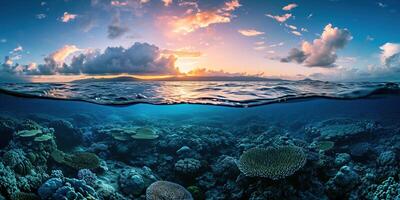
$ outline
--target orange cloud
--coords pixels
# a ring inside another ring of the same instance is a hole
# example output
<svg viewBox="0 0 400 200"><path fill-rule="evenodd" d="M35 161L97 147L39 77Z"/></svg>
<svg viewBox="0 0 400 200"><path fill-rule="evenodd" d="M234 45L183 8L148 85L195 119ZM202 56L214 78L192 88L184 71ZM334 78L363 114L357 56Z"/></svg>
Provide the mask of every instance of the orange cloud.
<svg viewBox="0 0 400 200"><path fill-rule="evenodd" d="M233 0L229 2L227 2L225 3L225 7L223 9L226 11L232 11L241 6L241 5L238 0Z"/></svg>
<svg viewBox="0 0 400 200"><path fill-rule="evenodd" d="M201 28L205 28L213 24L225 23L229 23L231 20L230 16L224 16L214 11L205 11L203 12L199 12L176 20L172 22L173 26L173 31L177 33L187 34Z"/></svg>
<svg viewBox="0 0 400 200"><path fill-rule="evenodd" d="M241 35L249 37L263 35L264 33L265 32L261 32L254 29L242 29L238 30L238 31Z"/></svg>
<svg viewBox="0 0 400 200"><path fill-rule="evenodd" d="M75 18L79 15L68 13L69 12L64 12L63 16L61 17L61 21L65 23L67 23L72 20L77 19Z"/></svg>
<svg viewBox="0 0 400 200"><path fill-rule="evenodd" d="M187 34L195 31L201 28L205 28L213 24L227 23L231 22L231 18L233 17L231 12L232 12L241 5L240 5L238 0L231 0L233 1L226 2L222 8L213 10L201 11L193 12L193 10L190 12L186 12L187 15L180 17L174 17L170 18L170 22L169 23L172 27L173 32L183 34Z"/></svg>
<svg viewBox="0 0 400 200"><path fill-rule="evenodd" d="M55 62L60 63L64 62L67 57L72 54L76 52L82 50L73 45L65 45L65 46L60 49L59 49L51 54L50 56Z"/></svg>

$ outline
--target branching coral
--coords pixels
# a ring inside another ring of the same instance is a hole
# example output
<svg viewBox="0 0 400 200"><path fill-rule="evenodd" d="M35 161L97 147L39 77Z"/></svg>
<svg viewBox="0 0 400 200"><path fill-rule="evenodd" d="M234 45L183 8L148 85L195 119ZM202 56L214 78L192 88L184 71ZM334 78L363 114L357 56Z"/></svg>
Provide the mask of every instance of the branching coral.
<svg viewBox="0 0 400 200"><path fill-rule="evenodd" d="M298 147L292 146L283 146L281 147L259 148L254 148L244 152L240 158L239 164L238 166L241 172L247 176L256 177L264 177L269 178L275 180L283 178L291 175L304 166L306 162L306 156L302 149Z"/></svg>

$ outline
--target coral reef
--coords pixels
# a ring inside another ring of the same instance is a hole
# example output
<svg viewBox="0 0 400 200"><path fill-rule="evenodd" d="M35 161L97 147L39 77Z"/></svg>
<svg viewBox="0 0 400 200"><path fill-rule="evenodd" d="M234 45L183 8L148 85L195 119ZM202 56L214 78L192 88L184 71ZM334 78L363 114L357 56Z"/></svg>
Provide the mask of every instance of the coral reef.
<svg viewBox="0 0 400 200"><path fill-rule="evenodd" d="M30 120L7 117L0 117L0 136L5 139L0 142L0 199L76 199L124 200L133 199L194 199L198 200L209 199L298 199L302 200L317 199L393 199L400 198L399 175L400 130L398 126L381 124L374 121L340 118L302 122L264 121L262 117L250 118L246 116L232 121L233 125L221 122L222 118L186 119L182 117L183 122L172 119L153 120L124 117L119 116L118 121L114 120L115 115L111 118L93 120L92 115L78 114L65 119L40 116L30 116Z"/></svg>

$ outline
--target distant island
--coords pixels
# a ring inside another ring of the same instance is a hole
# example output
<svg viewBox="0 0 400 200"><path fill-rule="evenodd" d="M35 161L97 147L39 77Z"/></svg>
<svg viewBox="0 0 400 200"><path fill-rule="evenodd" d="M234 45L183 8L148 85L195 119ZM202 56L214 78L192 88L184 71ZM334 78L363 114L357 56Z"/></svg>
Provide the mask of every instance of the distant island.
<svg viewBox="0 0 400 200"><path fill-rule="evenodd" d="M120 76L122 77L104 78L90 78L71 81L74 83L80 83L101 82L123 82L144 81L279 81L283 79L281 79L275 78L277 79L272 78L268 78L252 76L180 76L172 77L156 78L146 79L128 76Z"/></svg>

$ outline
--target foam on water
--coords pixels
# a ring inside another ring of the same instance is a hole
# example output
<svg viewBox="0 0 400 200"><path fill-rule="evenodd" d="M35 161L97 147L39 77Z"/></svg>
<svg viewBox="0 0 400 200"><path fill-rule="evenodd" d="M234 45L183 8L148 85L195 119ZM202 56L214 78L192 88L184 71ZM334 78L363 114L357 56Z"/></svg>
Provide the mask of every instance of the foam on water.
<svg viewBox="0 0 400 200"><path fill-rule="evenodd" d="M367 97L376 94L400 94L400 88L399 83L370 83L366 82L350 83L338 83L309 80L295 81L273 80L275 81L166 81L141 81L119 82L98 82L76 83L36 83L0 84L0 90L5 93L22 96L85 101L100 104L107 104L114 105L144 103L155 104L179 104L183 103L194 104L204 104L243 107L247 107L303 98L316 97L342 99L353 99Z"/></svg>

